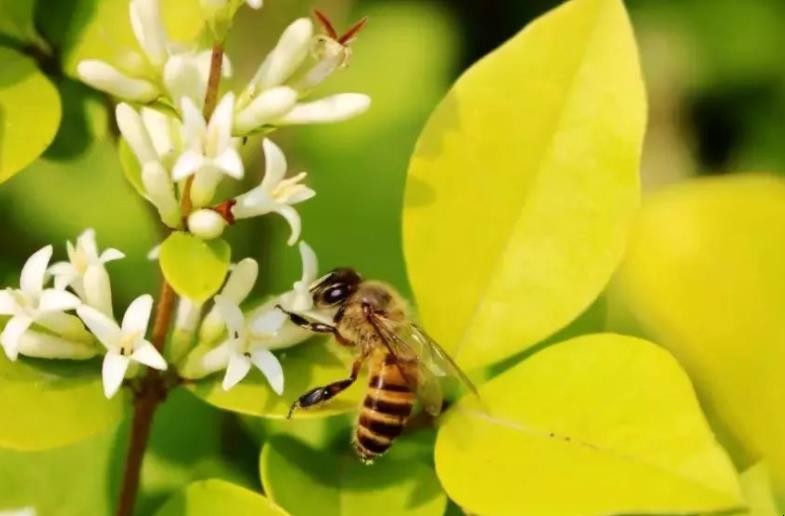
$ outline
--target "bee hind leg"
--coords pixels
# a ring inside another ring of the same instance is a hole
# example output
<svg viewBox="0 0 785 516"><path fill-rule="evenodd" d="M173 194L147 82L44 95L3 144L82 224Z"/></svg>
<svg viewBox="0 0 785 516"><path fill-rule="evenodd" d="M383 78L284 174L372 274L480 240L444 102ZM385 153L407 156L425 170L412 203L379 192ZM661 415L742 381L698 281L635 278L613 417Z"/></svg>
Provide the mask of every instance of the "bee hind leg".
<svg viewBox="0 0 785 516"><path fill-rule="evenodd" d="M312 407L325 402L331 399L352 385L356 380L366 356L362 356L355 360L349 377L345 379L333 382L327 385L314 388L299 397L291 406L286 419L290 419L296 409Z"/></svg>

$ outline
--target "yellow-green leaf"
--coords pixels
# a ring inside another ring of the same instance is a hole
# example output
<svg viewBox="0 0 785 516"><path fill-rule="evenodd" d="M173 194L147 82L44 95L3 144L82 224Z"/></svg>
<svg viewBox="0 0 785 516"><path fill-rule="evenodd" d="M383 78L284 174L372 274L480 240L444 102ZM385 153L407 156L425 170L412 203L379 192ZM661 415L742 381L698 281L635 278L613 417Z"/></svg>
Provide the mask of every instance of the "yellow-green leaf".
<svg viewBox="0 0 785 516"><path fill-rule="evenodd" d="M486 412L471 398L465 398L447 415L439 431L435 452L437 472L448 495L469 513L557 515L683 513L732 509L743 504L736 474L730 461L714 438L702 414L688 378L668 352L645 340L612 334L597 334L577 338L547 348L482 386L480 392Z"/></svg>
<svg viewBox="0 0 785 516"><path fill-rule="evenodd" d="M159 262L165 279L179 295L200 302L204 302L217 292L223 283L230 264L231 248L224 240L218 239L205 241L185 232L173 232L161 245Z"/></svg>
<svg viewBox="0 0 785 516"><path fill-rule="evenodd" d="M347 441L343 453L314 449L293 438L281 436L268 441L263 448L260 460L260 472L265 492L277 503L294 515L353 516L380 514L387 516L440 516L444 513L447 501L431 466L416 460L401 460L392 456L380 458L373 466L364 465L353 453Z"/></svg>
<svg viewBox="0 0 785 516"><path fill-rule="evenodd" d="M348 378L351 368L351 360L344 361L333 352L325 341L319 340L305 343L284 351L276 352L285 374L284 394L280 397L272 391L264 377L255 369L240 383L227 392L222 389L221 382L223 371L189 386L196 395L213 405L228 410L254 416L276 418L285 418L291 405L301 395L315 387ZM362 380L358 380L354 385L322 407L294 412L294 417L298 418L323 417L355 410L364 392Z"/></svg>
<svg viewBox="0 0 785 516"><path fill-rule="evenodd" d="M785 180L765 175L736 175L695 181L660 192L646 202L632 234L628 254L619 273L619 289L631 309L647 330L672 351L689 372L708 408L745 449L751 459L764 458L775 478L776 491L785 495L785 307Z"/></svg>
<svg viewBox="0 0 785 516"><path fill-rule="evenodd" d="M40 450L67 445L92 436L111 427L124 416L128 401L123 391L109 401L105 398L101 385L100 362L94 360L78 362L43 360L21 358L15 362L8 361L4 354L0 354L0 413L3 421L0 425L0 447L19 450Z"/></svg>
<svg viewBox="0 0 785 516"><path fill-rule="evenodd" d="M26 44L36 43L41 44L42 40L35 30L33 19L34 11L36 7L36 0L0 0L0 30L0 35L9 37L17 43Z"/></svg>
<svg viewBox="0 0 785 516"><path fill-rule="evenodd" d="M621 257L628 223L638 199L638 167L645 122L645 100L634 37L621 0L572 0L536 21L496 51L470 68L458 81L430 119L419 141L410 165L404 213L404 244L408 271L422 317L430 332L451 351L465 368L473 368L499 361L549 336L587 308L602 289Z"/></svg>
<svg viewBox="0 0 785 516"><path fill-rule="evenodd" d="M159 516L214 516L223 514L235 516L287 516L286 512L262 495L222 480L206 480L192 483L182 491L168 500L154 515Z"/></svg>
<svg viewBox="0 0 785 516"><path fill-rule="evenodd" d="M2 72L0 83L0 184L29 164L44 152L55 136L61 117L61 105L59 95L55 87L38 69L33 60L7 48L0 47L0 68Z"/></svg>
<svg viewBox="0 0 785 516"><path fill-rule="evenodd" d="M747 510L741 513L750 516L781 516L783 511L778 510L773 495L768 470L765 463L759 463L744 471L740 476L741 484L747 506Z"/></svg>

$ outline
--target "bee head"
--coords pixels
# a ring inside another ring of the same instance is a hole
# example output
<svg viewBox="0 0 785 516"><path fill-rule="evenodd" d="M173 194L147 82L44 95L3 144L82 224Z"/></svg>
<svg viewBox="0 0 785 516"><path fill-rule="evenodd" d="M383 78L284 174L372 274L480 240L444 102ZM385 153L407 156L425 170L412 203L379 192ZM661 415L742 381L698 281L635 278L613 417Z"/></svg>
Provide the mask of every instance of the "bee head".
<svg viewBox="0 0 785 516"><path fill-rule="evenodd" d="M354 270L350 268L337 268L315 282L310 289L313 297L314 303L317 307L328 307L340 305L346 301L357 289L362 280L359 274Z"/></svg>

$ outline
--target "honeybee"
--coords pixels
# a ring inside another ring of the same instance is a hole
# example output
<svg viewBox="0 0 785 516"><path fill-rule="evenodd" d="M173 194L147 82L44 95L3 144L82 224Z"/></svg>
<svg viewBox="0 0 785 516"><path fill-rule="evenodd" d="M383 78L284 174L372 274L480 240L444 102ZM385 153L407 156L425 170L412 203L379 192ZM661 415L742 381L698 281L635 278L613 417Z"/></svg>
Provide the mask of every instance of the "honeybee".
<svg viewBox="0 0 785 516"><path fill-rule="evenodd" d="M382 282L363 280L359 274L350 268L338 268L314 282L310 287L315 309L332 313L332 324L311 320L301 315L285 311L294 323L315 332L332 334L338 342L357 350L349 377L326 385L313 388L298 398L289 410L289 418L296 409L312 407L327 401L346 389L356 381L364 364L368 363L369 383L353 432L353 448L364 463L371 463L390 448L393 442L402 432L412 412L415 398L419 398L425 411L435 416L442 410L443 396L439 377L454 376L476 395L477 391L473 384L441 347L418 326L409 319L406 303L392 287Z"/></svg>

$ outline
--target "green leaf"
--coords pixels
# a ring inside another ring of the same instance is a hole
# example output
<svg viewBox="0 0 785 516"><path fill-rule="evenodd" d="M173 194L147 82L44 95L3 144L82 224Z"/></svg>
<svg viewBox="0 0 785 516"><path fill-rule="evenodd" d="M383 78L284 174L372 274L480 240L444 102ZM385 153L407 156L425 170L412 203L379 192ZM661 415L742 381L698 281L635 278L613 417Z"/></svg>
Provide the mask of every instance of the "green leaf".
<svg viewBox="0 0 785 516"><path fill-rule="evenodd" d="M59 95L55 87L38 69L33 60L12 50L0 47L0 67L3 71L3 77L0 81L0 184L28 165L44 152L55 136L61 117L61 108Z"/></svg>
<svg viewBox="0 0 785 516"><path fill-rule="evenodd" d="M252 491L221 480L206 480L192 483L181 492L169 499L154 515L159 516L213 516L221 514L236 516L284 516L288 514L265 497Z"/></svg>
<svg viewBox="0 0 785 516"><path fill-rule="evenodd" d="M38 515L76 516L113 514L116 502L113 482L122 472L122 463L113 459L124 451L117 448L115 428L73 445L39 452L0 450L0 514L12 508L35 507Z"/></svg>
<svg viewBox="0 0 785 516"><path fill-rule="evenodd" d="M76 76L76 68L80 60L91 59L99 59L114 64L130 64L130 52L142 52L133 34L129 18L128 1L80 0L61 0L47 3L47 8L38 10L38 21L44 35L57 45L60 52L64 71L71 76ZM163 0L161 3L165 26L169 40L190 45L200 32L203 24L203 19L198 2L187 0Z"/></svg>
<svg viewBox="0 0 785 516"><path fill-rule="evenodd" d="M223 371L189 386L195 394L207 402L220 408L253 416L276 418L285 418L291 405L300 396L312 388L348 377L351 369L351 362L342 360L330 349L329 344L322 339L304 343L277 354L285 374L285 383L283 396L279 396L273 392L262 375L254 369L243 381L228 391L223 390L221 384ZM364 392L362 382L358 381L355 385L343 392L328 404L320 408L295 411L294 418L324 417L356 409Z"/></svg>
<svg viewBox="0 0 785 516"><path fill-rule="evenodd" d="M775 516L784 514L777 507L773 495L768 470L765 463L759 463L744 471L740 476L741 483L745 499L748 509L740 514L751 516Z"/></svg>
<svg viewBox="0 0 785 516"><path fill-rule="evenodd" d="M624 301L647 330L672 351L691 375L706 406L731 435L746 449L748 460L764 459L770 468L778 493L785 497L785 420L782 397L785 392L785 329L783 322L785 307L785 180L765 175L736 175L694 181L665 190L651 197L644 206L632 234L628 254L620 271L618 286Z"/></svg>
<svg viewBox="0 0 785 516"><path fill-rule="evenodd" d="M160 251L160 264L164 277L179 295L200 302L204 302L217 292L223 283L230 264L231 248L224 240L218 239L205 241L185 232L174 232L162 243Z"/></svg>
<svg viewBox="0 0 785 516"><path fill-rule="evenodd" d="M593 514L686 513L732 509L743 505L735 470L706 423L686 374L666 351L645 340L612 334L597 334L578 338L547 348L479 388L484 410L472 397L462 399L446 416L440 428L435 451L437 474L449 496L469 513L500 514L526 513L564 516Z"/></svg>
<svg viewBox="0 0 785 516"><path fill-rule="evenodd" d="M347 442L345 452L340 454L311 448L295 439L281 436L268 441L263 448L260 460L260 471L265 492L277 503L293 514L317 514L327 516L344 516L373 514L419 516L442 516L446 507L446 496L442 490L431 466L415 460L402 460L386 456L371 466L364 465L351 451Z"/></svg>
<svg viewBox="0 0 785 516"><path fill-rule="evenodd" d="M634 37L621 0L572 0L542 17L463 74L429 120L412 157L407 181L403 225L407 267L421 316L434 337L455 353L460 364L469 369L487 365L526 349L564 326L589 306L602 289L622 255L627 227L638 200L638 171L645 120L645 100Z"/></svg>
<svg viewBox="0 0 785 516"><path fill-rule="evenodd" d="M41 41L40 37L35 30L33 19L36 6L36 0L0 0L0 30L0 36L6 36L22 44L37 43Z"/></svg>
<svg viewBox="0 0 785 516"><path fill-rule="evenodd" d="M118 145L118 153L124 176L137 192L143 197L148 197L144 187L141 175L141 168L137 158L124 138L120 138Z"/></svg>
<svg viewBox="0 0 785 516"><path fill-rule="evenodd" d="M21 450L41 450L69 444L85 439L114 425L124 416L129 401L123 391L109 401L105 398L101 387L100 362L93 360L81 362L42 360L21 358L15 362L9 362L3 354L0 358L0 413L5 414L0 430L0 447Z"/></svg>

